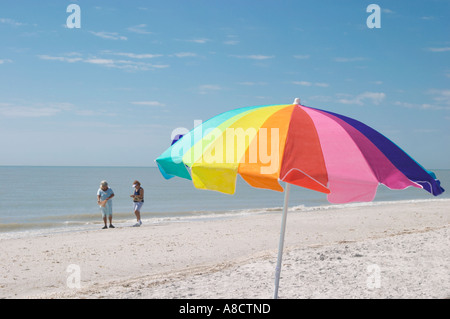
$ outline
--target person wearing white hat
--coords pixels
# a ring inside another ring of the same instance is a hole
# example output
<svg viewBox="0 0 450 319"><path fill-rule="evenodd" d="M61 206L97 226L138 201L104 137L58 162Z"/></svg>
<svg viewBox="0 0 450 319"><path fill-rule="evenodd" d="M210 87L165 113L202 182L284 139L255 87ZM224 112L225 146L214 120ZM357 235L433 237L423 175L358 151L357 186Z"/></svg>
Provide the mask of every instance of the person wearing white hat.
<svg viewBox="0 0 450 319"><path fill-rule="evenodd" d="M109 187L107 182L105 181L101 181L100 186L97 193L97 202L101 210L104 223L104 225L103 229L107 229L107 217L109 220L109 224L110 224L109 228L115 228L112 224L112 201L111 199L115 196L113 190Z"/></svg>

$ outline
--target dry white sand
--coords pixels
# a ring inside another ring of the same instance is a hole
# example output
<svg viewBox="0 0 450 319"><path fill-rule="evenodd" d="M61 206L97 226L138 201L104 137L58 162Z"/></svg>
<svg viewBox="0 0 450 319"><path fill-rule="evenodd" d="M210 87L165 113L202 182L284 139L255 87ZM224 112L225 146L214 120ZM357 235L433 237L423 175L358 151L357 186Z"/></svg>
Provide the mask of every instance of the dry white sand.
<svg viewBox="0 0 450 319"><path fill-rule="evenodd" d="M58 234L36 237L0 240L0 298L273 298L274 276L281 220L281 211L230 219L147 225L137 228L132 227ZM439 199L396 204L389 203L358 207L331 208L327 210L289 212L287 220L285 247L279 293L279 298L450 298L450 200ZM77 289L77 277L81 285Z"/></svg>

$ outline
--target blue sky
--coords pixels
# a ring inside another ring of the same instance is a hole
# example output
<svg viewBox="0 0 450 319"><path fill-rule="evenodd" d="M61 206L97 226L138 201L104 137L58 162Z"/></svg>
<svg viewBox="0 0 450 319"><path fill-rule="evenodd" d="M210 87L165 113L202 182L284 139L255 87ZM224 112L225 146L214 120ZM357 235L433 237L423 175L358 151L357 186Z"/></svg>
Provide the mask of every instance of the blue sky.
<svg viewBox="0 0 450 319"><path fill-rule="evenodd" d="M171 133L177 128L193 129L195 120L205 120L224 111L243 106L291 103L296 96L302 98L302 104L332 111L358 119L386 135L426 168L450 168L450 21L450 1L341 1L257 0L72 1L18 1L0 1L0 165L51 165L154 166L154 160L169 146ZM371 2L381 7L381 28L368 29L366 8ZM79 4L81 11L81 28L67 28L66 21L71 13L65 11L70 4Z"/></svg>

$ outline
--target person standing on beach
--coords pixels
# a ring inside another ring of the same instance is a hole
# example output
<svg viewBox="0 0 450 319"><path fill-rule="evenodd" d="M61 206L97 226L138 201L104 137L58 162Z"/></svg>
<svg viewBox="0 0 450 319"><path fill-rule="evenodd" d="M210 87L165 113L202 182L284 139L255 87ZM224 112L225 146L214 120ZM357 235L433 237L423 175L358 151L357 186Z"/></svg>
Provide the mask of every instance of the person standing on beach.
<svg viewBox="0 0 450 319"><path fill-rule="evenodd" d="M140 182L136 180L133 183L134 190L134 194L129 196L133 198L133 202L134 212L136 216L137 222L134 226L134 227L138 227L143 224L142 223L140 213L141 207L143 206L144 200L144 190L141 186Z"/></svg>
<svg viewBox="0 0 450 319"><path fill-rule="evenodd" d="M109 220L109 224L110 224L109 228L115 228L112 224L112 201L111 199L115 196L113 190L109 187L107 182L105 181L101 181L100 186L97 193L97 202L101 209L104 223L104 225L103 229L107 229L107 217Z"/></svg>

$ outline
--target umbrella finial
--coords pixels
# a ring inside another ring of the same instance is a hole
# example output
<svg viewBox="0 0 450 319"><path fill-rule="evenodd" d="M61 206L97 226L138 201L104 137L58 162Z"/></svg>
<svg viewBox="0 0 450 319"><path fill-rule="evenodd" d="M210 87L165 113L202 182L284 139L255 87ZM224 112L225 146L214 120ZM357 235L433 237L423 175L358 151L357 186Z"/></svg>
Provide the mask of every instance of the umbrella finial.
<svg viewBox="0 0 450 319"><path fill-rule="evenodd" d="M300 99L301 98L295 98L294 102L293 103L293 104L300 105L301 104Z"/></svg>

